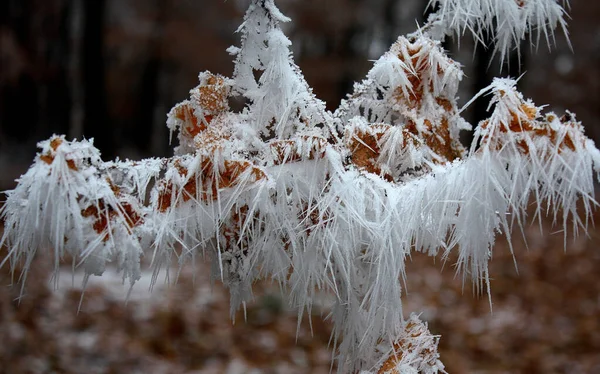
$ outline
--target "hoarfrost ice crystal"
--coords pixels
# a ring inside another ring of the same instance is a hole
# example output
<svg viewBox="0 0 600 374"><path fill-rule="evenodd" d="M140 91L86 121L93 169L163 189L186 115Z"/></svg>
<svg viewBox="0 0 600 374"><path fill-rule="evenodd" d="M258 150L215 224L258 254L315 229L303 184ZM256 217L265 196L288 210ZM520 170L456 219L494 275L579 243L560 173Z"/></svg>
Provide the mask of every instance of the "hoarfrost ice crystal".
<svg viewBox="0 0 600 374"><path fill-rule="evenodd" d="M280 283L300 315L311 310L315 292L328 289L337 298L331 314L340 369L368 373L443 373L435 338L415 315L404 320L401 299L406 259L414 251L446 256L457 250L458 270L480 290L490 287L488 265L497 232L510 233L514 226L523 226L529 201L538 202L537 216L542 215L542 204L565 227L571 218L574 232L585 230L595 201L593 179L600 166L600 154L573 115L540 114L542 109L516 91L514 79L496 79L487 90L492 96L490 117L475 126L475 144L468 150L459 141L459 131L472 129L457 108L457 90L463 76L460 65L448 57L433 33L425 29L397 40L333 114L316 98L292 58L290 43L278 25L289 20L268 0L253 0L240 28L242 44L229 50L235 57L235 70L231 79L203 71L189 99L175 106L168 115L167 125L179 138L175 156L165 159L104 162L91 141L67 141L60 135L40 143L40 153L9 196L1 212L6 228L0 243L8 245L10 265L25 261L23 279L37 250L53 249L56 269L66 254L89 275L101 275L108 262L115 261L131 285L140 277L140 257L148 252L154 267L154 280L176 260L180 265L199 254L212 260L212 278L221 279L231 292L231 314L252 297L252 282L265 277ZM442 27L443 33L469 31L479 38L491 31L501 52L533 30L546 36L564 23L561 5L551 0L503 1L437 0L439 7L429 28ZM249 104L239 113L228 108L231 97L243 97ZM576 211L580 201L584 212Z"/></svg>

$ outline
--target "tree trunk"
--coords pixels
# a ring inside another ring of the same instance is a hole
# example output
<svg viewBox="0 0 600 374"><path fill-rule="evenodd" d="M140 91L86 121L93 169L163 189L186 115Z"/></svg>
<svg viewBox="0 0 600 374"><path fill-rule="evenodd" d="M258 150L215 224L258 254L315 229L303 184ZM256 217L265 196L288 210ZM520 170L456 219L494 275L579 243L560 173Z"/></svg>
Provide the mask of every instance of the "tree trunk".
<svg viewBox="0 0 600 374"><path fill-rule="evenodd" d="M104 28L106 0L95 0L93 1L83 1L84 17L84 41L82 51L84 95L84 115L83 128L85 136L94 138L96 147L100 149L105 159L114 158L116 150L113 125L108 121L105 79L104 44Z"/></svg>

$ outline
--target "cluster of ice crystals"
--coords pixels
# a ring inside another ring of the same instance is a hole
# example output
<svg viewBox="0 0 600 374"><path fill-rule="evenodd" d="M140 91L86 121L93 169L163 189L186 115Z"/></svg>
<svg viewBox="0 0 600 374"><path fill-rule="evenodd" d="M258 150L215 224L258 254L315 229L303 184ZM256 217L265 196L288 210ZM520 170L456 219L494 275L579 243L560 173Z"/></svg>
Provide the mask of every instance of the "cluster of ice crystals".
<svg viewBox="0 0 600 374"><path fill-rule="evenodd" d="M454 32L458 37L468 32L472 34L477 41L485 45L485 40L492 36L495 47L495 52L499 52L502 60L514 48L518 49L521 41L525 39L527 35L533 34L531 44L538 45L542 37L549 47L553 42L555 30L560 27L566 36L566 12L562 4L568 5L568 0L430 0L429 5L437 11L430 18L431 35L437 39Z"/></svg>
<svg viewBox="0 0 600 374"><path fill-rule="evenodd" d="M90 141L68 142L62 137L55 136L38 144L41 150L31 168L18 180L19 184L15 190L7 192L7 202L0 213L5 222L6 229L0 244L9 243L9 260L13 263L23 260L27 269L37 251L51 248L54 252L55 267L57 271L59 262L66 254L74 260L74 265L82 265L88 275L92 274L101 275L108 261L115 261L132 285L140 276L139 261L142 251L135 233L143 225L141 221L142 210L139 200L130 193L122 193L106 171L106 165L102 163L99 152Z"/></svg>
<svg viewBox="0 0 600 374"><path fill-rule="evenodd" d="M242 33L242 44L240 48L233 47L228 50L237 58L233 77L236 83L233 88L251 102L246 111L248 121L263 137L285 139L302 130L318 125L322 126L331 121L330 116L325 110L325 104L314 96L297 65L293 61L289 48L292 44L279 27L280 22L288 22L290 18L284 17L271 0L252 2L238 31Z"/></svg>
<svg viewBox="0 0 600 374"><path fill-rule="evenodd" d="M437 349L439 337L434 336L430 333L426 324L419 319L417 315L411 314L404 324L404 329L398 338L392 342L381 342L377 348L381 355L381 361L376 365L377 371L365 370L360 374L416 374L420 373L425 374L431 374L446 373L443 364L439 359L439 355Z"/></svg>
<svg viewBox="0 0 600 374"><path fill-rule="evenodd" d="M446 55L438 42L422 34L399 38L334 114L327 112L324 104L315 97L292 58L289 40L282 34L278 23L287 21L271 0L254 0L240 28L242 45L229 51L237 57L233 79L205 72L199 75L199 85L190 91L190 98L172 108L166 123L179 139L176 155L168 159L104 162L90 141L69 142L58 136L40 144L41 151L0 211L6 227L0 243L7 245L12 266L23 260L25 272L37 250L54 250L56 265L66 255L90 274L100 275L109 261L114 261L132 283L140 277L140 256L151 256L155 282L160 272L201 255L212 261L212 278L221 280L231 291L231 314L252 299L252 282L266 278L279 282L300 315L311 310L316 291L327 290L337 298L331 313L340 370L386 373L435 373L444 371L437 354L437 341L417 318L403 319L401 298L406 259L414 251L446 256L457 250L458 270L480 290L490 287L488 266L496 234L525 224L528 204L533 200L565 227L572 219L574 231L585 229L595 201L593 179L600 166L600 153L572 116L540 115L540 109L516 91L513 79L497 79L492 85L491 116L475 127L476 144L468 151L458 142L459 131L471 128L460 116L456 96L462 75L461 66ZM442 14L451 21L460 4L473 6L472 2L440 1ZM229 110L229 99L243 96L248 104L240 113ZM575 208L582 201L583 215Z"/></svg>

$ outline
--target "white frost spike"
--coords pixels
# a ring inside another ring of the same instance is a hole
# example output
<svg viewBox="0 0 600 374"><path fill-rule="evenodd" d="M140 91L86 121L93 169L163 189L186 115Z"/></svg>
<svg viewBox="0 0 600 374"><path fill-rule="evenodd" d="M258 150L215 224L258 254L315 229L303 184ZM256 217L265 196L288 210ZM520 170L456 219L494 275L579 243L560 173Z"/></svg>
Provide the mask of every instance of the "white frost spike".
<svg viewBox="0 0 600 374"><path fill-rule="evenodd" d="M573 231L576 235L580 229L585 229L593 207L597 205L594 199L594 176L589 170L598 170L598 152L593 142L585 137L581 124L575 120L574 115L568 112L562 119L550 112L543 119L540 115L541 108L536 107L530 100L524 100L521 94L515 89L516 81L508 79L495 79L492 85L494 110L489 120L482 122L475 131L475 140L481 139L481 149L474 153L490 154L508 165L508 171L512 173L509 186L505 187L508 200L513 210L520 210L520 216L524 216L529 199L534 198L538 204L535 217L540 218L543 213L541 207L545 204L554 216L555 222L565 226L565 241L569 217L573 219ZM575 205L580 198L584 208L584 221L580 219ZM556 222L559 211L563 214L561 222Z"/></svg>
<svg viewBox="0 0 600 374"><path fill-rule="evenodd" d="M357 116L361 116L371 123L381 122L396 125L402 125L408 120L416 121L425 118L438 123L442 116L452 114L440 104L442 98L449 106L455 106L456 94L463 75L460 65L448 57L441 47L441 43L421 35L410 38L400 36L390 49L381 58L377 60L364 81L355 85L353 93L344 100L334 115L345 122Z"/></svg>
<svg viewBox="0 0 600 374"><path fill-rule="evenodd" d="M429 0L429 6L438 10L431 17L425 28L434 32L427 35L439 39L454 32L458 38L466 32L470 32L477 41L485 45L485 41L488 35L492 36L495 46L495 52L499 52L502 62L513 47L518 49L521 41L525 39L527 34L532 34L535 39L530 44L538 45L542 36L550 48L553 43L555 29L559 28L568 36L565 20L566 12L561 3L568 5L568 0Z"/></svg>
<svg viewBox="0 0 600 374"><path fill-rule="evenodd" d="M394 180L399 180L405 172L409 171L422 166L424 164L428 164L428 160L436 158L429 151L416 136L405 131L400 127L393 127L383 135L380 141L380 153L378 161L384 172L392 176Z"/></svg>
<svg viewBox="0 0 600 374"><path fill-rule="evenodd" d="M319 125L329 125L332 121L331 116L325 109L325 104L316 98L304 78L298 66L294 63L290 49L291 42L280 29L279 23L289 21L287 17L283 16L271 0L253 0L245 16L245 21L238 30L242 35L242 44L240 48L230 49L236 56L234 75L235 84L234 89L252 102L247 109L247 119L253 128L266 138L287 139L296 132ZM258 72L260 77L256 80L254 72Z"/></svg>
<svg viewBox="0 0 600 374"><path fill-rule="evenodd" d="M92 146L92 141L66 142L63 137L54 137L38 144L41 149L33 166L19 180L19 185L15 190L7 192L8 197L1 213L6 228L0 244L8 244L10 262L14 264L24 259L24 277L37 250L51 248L54 252L54 262L56 270L65 253L71 255L75 261L83 263L87 274L101 275L107 261L116 260L123 273L124 278L129 278L132 283L140 277L139 260L142 250L132 228L137 218L137 202L127 198L120 200L115 194L109 180L101 174L98 168L103 166L98 150Z"/></svg>
<svg viewBox="0 0 600 374"><path fill-rule="evenodd" d="M446 373L443 363L440 360L440 356L437 350L439 337L432 335L429 331L426 323L422 322L416 314L411 314L409 318L404 322L403 330L398 339L391 344L388 342L382 342L378 348L382 356L381 362L376 365L378 371L364 371L360 374L431 374Z"/></svg>

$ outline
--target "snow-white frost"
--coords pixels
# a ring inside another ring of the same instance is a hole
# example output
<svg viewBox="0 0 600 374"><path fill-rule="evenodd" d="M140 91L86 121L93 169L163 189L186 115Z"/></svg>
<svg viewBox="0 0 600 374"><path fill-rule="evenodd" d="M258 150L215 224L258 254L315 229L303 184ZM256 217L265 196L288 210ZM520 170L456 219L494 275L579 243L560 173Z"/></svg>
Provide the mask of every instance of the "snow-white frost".
<svg viewBox="0 0 600 374"><path fill-rule="evenodd" d="M491 93L490 116L475 127L475 143L467 150L459 141L459 131L471 129L457 107L458 86L463 76L460 65L445 54L440 41L430 38L425 30L397 40L333 114L313 93L292 58L289 41L278 26L287 20L270 0L254 0L240 28L242 46L229 49L236 59L233 79L205 72L199 75L199 85L190 91L190 98L175 106L168 115L167 125L179 141L175 156L165 159L104 162L90 140L68 142L59 135L39 144L41 149L29 171L21 177L0 212L6 227L0 244L7 244L11 266L23 261L25 272L37 251L51 249L57 270L61 259L67 255L89 275L101 275L109 261L115 262L131 285L141 276L140 259L145 254L152 262L152 285L162 271L200 256L211 260L212 278L223 282L230 290L232 315L252 298L252 283L264 277L279 282L300 315L311 310L317 290L328 290L336 296L331 315L340 371L371 373L437 373L445 371L437 353L437 340L417 317L403 318L401 297L407 259L413 250L447 258L456 251L457 269L478 291L489 290L489 263L497 232L508 234L532 218L526 216L532 200L538 205L534 218L548 214L575 234L586 230L594 201L594 176L600 169L600 153L573 115L540 114L542 109L520 95L512 79L497 79L482 94ZM438 16L447 31L470 29L480 36L492 30L500 46L534 29L545 34L557 24L562 25L562 8L552 1L439 1ZM229 110L229 98L242 96L248 104L240 113ZM519 23L505 21L503 17L519 17Z"/></svg>
<svg viewBox="0 0 600 374"><path fill-rule="evenodd" d="M494 51L499 53L502 61L512 49L519 49L520 42L530 35L532 45L538 46L542 39L550 47L554 42L554 32L558 27L568 36L565 18L568 17L563 6L569 7L569 0L429 0L429 6L436 10L430 17L427 32L436 39L454 33L458 38L466 33L472 34L476 40L484 45L489 36L493 38Z"/></svg>

